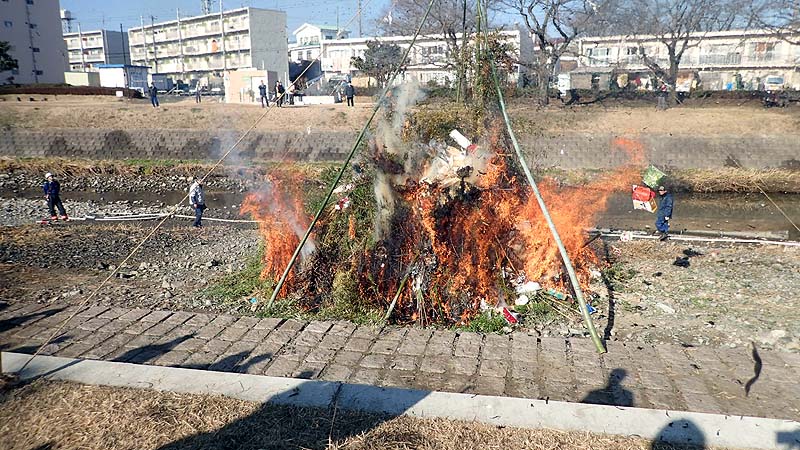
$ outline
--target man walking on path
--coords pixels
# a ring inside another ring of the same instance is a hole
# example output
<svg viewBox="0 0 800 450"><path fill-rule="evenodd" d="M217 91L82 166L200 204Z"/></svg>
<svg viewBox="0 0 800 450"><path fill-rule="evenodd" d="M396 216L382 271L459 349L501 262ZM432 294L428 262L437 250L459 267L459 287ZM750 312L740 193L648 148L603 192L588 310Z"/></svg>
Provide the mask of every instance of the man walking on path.
<svg viewBox="0 0 800 450"><path fill-rule="evenodd" d="M673 212L673 198L672 194L668 192L665 186L659 186L658 193L661 198L658 206L657 215L657 219L655 223L656 228L661 234L659 240L664 241L668 239L669 221Z"/></svg>
<svg viewBox="0 0 800 450"><path fill-rule="evenodd" d="M201 103L201 89L199 85L196 88L195 93L195 97L196 103Z"/></svg>
<svg viewBox="0 0 800 450"><path fill-rule="evenodd" d="M260 98L260 100L262 108L267 107L269 107L269 102L267 90L267 86L265 85L263 80L262 80L260 85L258 86Z"/></svg>
<svg viewBox="0 0 800 450"><path fill-rule="evenodd" d="M283 94L285 93L285 89L280 81L276 81L276 102L278 107L282 107L284 101Z"/></svg>
<svg viewBox="0 0 800 450"><path fill-rule="evenodd" d="M355 89L352 84L348 82L348 83L345 84L344 89L344 93L347 100L347 106L354 106L354 101Z"/></svg>
<svg viewBox="0 0 800 450"><path fill-rule="evenodd" d="M194 227L198 228L202 227L202 217L203 213L206 208L203 188L201 179L197 179L190 187L189 194L189 202L195 210L195 220L193 224Z"/></svg>
<svg viewBox="0 0 800 450"><path fill-rule="evenodd" d="M57 208L62 220L67 221L69 220L67 214L60 198L60 183L55 179L51 173L47 173L45 176L46 181L43 186L44 193L47 203L51 220L55 221L59 218L56 214L55 209Z"/></svg>
<svg viewBox="0 0 800 450"><path fill-rule="evenodd" d="M152 82L148 90L149 92L150 97L152 106L155 108L160 106L159 103L157 96L157 90L153 83Z"/></svg>

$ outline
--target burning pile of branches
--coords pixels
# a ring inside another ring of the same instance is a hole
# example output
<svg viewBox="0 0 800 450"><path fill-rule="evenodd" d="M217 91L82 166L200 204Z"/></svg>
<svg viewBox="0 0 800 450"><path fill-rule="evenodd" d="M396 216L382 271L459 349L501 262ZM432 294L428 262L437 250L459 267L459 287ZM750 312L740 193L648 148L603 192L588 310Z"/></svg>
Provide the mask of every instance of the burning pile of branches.
<svg viewBox="0 0 800 450"><path fill-rule="evenodd" d="M568 285L556 245L530 188L514 169L499 122L489 127L489 135L477 146L458 134L453 135L461 148L434 141L427 144L401 142L396 122L380 124L366 154L357 165L352 177L338 188L338 202L328 207L316 229L317 251L311 250L299 268L291 288L308 308L319 307L334 288L334 279L346 277L352 287L351 297L385 310L392 303L392 318L397 322L442 323L467 323L481 311L482 305L496 306L520 299L521 285L566 292ZM605 208L606 200L613 191L626 189L638 173L634 168L613 172L582 188L561 188L554 182L544 182L540 188L584 288L597 261L594 252L586 243L585 229L594 225L595 216ZM308 220L297 207L271 206L287 204L251 195L244 210L257 213L266 245L264 277L279 278L299 234L296 226Z"/></svg>

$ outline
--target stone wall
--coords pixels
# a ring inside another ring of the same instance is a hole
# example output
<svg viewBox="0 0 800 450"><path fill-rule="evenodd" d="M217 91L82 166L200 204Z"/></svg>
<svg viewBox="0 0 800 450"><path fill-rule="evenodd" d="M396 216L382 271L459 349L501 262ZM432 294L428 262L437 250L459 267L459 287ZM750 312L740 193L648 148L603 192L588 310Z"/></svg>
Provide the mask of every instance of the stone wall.
<svg viewBox="0 0 800 450"><path fill-rule="evenodd" d="M522 136L521 143L532 165L540 167L560 167L566 169L600 169L614 167L630 162L652 163L665 169L713 168L742 166L749 168L785 168L800 169L800 135L687 136L683 135L653 134L618 136L610 134L565 133L560 135ZM90 159L156 159L217 160L242 134L236 131L166 130L51 129L39 131L12 129L0 131L0 155L24 157L70 157ZM358 135L354 132L251 132L228 157L229 161L336 161L344 158Z"/></svg>
<svg viewBox="0 0 800 450"><path fill-rule="evenodd" d="M237 131L169 130L50 129L39 131L13 129L0 131L0 155L22 157L69 157L91 159L155 159L216 160L240 138L242 133ZM330 161L343 159L352 146L357 134L350 132L250 132L228 156L228 160L239 161L301 160L306 161Z"/></svg>

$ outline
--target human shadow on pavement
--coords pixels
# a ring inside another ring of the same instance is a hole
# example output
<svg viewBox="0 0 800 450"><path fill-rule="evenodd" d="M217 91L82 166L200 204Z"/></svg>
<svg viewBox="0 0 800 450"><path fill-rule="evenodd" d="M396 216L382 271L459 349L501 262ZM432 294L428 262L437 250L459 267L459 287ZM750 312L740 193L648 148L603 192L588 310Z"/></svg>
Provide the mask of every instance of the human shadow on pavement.
<svg viewBox="0 0 800 450"><path fill-rule="evenodd" d="M405 389L385 389L373 386L351 385L320 381L306 381L294 387L265 399L255 412L231 421L219 428L185 437L159 447L159 450L230 449L250 450L261 449L325 449L350 437L363 434L398 416L427 396L430 392ZM395 429L388 432L393 436L380 435L383 442L403 442L410 448L417 448L425 444L425 438L417 432L406 429ZM338 406L339 401L349 404L348 410ZM390 413L365 412L382 410ZM362 411L349 409L354 406ZM299 376L310 376L310 372Z"/></svg>
<svg viewBox="0 0 800 450"><path fill-rule="evenodd" d="M782 444L780 448L788 449L786 450L795 449L800 449L800 428L793 431L781 432L777 432L776 440L778 444Z"/></svg>
<svg viewBox="0 0 800 450"><path fill-rule="evenodd" d="M622 406L634 406L634 398L633 393L622 385L622 381L627 377L627 370L618 368L612 370L608 377L606 385L601 389L597 389L590 392L581 400L581 403Z"/></svg>
<svg viewBox="0 0 800 450"><path fill-rule="evenodd" d="M0 321L0 333L3 333L37 318L46 318L54 315L64 310L66 307L60 307L21 316L13 317L6 319Z"/></svg>
<svg viewBox="0 0 800 450"><path fill-rule="evenodd" d="M690 420L682 419L671 422L661 429L656 437L651 443L650 450L672 450L679 446L679 448L687 450L701 450L706 449L705 434Z"/></svg>

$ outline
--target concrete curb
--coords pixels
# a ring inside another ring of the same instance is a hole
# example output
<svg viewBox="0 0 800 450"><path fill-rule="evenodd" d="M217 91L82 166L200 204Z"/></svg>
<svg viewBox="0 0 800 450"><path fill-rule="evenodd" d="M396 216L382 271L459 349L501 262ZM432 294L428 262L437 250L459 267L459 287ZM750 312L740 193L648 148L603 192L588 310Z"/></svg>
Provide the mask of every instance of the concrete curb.
<svg viewBox="0 0 800 450"><path fill-rule="evenodd" d="M87 384L142 388L185 393L224 395L245 400L327 408L335 404L339 408L427 418L441 418L481 422L487 424L529 428L543 428L623 435L675 443L690 443L711 446L762 449L795 449L800 447L800 423L794 421L737 416L572 403L403 389L210 371L46 356L37 356L19 376L23 379L41 377ZM7 373L16 373L31 355L2 352L3 370Z"/></svg>

